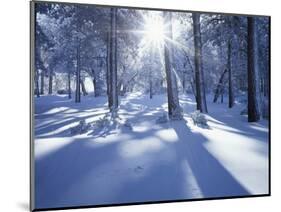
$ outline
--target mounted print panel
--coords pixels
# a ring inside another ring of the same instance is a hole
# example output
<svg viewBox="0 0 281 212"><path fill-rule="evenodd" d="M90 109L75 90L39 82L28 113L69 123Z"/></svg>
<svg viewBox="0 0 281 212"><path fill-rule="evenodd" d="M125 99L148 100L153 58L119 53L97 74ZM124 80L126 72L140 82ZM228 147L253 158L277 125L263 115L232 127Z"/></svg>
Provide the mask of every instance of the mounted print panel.
<svg viewBox="0 0 281 212"><path fill-rule="evenodd" d="M169 202L229 198L266 196L270 194L270 17L264 16L154 9L36 1L31 3L31 136L31 210L42 210Z"/></svg>

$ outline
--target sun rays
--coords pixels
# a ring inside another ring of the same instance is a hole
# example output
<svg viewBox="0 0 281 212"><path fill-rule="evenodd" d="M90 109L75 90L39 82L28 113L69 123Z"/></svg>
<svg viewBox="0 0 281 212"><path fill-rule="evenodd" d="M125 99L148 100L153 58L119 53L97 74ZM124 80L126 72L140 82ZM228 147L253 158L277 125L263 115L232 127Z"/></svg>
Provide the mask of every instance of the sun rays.
<svg viewBox="0 0 281 212"><path fill-rule="evenodd" d="M165 36L165 26L163 22L163 17L158 14L151 14L144 17L144 32L143 30L144 38L142 38L150 44L155 46L162 45L163 45L164 40Z"/></svg>
<svg viewBox="0 0 281 212"><path fill-rule="evenodd" d="M168 45L174 48L181 49L182 51L189 52L189 48L188 50L185 45L181 43L176 40L176 37L172 31L172 35L173 34L172 38L168 37L167 34L167 23L164 22L163 14L164 13L156 11L152 11L154 12L148 12L143 14L142 17L141 26L141 30L137 30L133 32L141 36L141 39L139 45L139 50L140 56L146 55L149 54L152 56L158 55L160 58L162 64L163 56L163 51L164 46L168 44L168 43L172 45ZM178 23L177 26L177 30L182 30L180 25ZM172 21L172 25L175 26L173 25L177 24Z"/></svg>

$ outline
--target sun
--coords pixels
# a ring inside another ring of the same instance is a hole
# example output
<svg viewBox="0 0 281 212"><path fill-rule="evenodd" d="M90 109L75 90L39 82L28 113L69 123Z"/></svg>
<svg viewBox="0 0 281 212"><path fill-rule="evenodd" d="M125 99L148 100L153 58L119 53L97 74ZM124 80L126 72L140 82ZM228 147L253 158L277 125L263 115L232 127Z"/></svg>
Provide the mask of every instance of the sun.
<svg viewBox="0 0 281 212"><path fill-rule="evenodd" d="M165 43L169 40L167 36L166 35L167 26L164 21L163 14L162 12L154 11L152 12L148 12L141 14L142 16L141 22L141 26L139 30L135 30L134 33L136 33L141 36L141 39L138 46L139 50L139 53L140 57L145 57L148 55L159 57L161 61L162 62L164 52L163 49L165 45Z"/></svg>
<svg viewBox="0 0 281 212"><path fill-rule="evenodd" d="M145 17L144 28L144 35L146 42L147 42L154 45L158 45L163 44L164 40L165 31L164 30L163 17L157 14L153 14Z"/></svg>

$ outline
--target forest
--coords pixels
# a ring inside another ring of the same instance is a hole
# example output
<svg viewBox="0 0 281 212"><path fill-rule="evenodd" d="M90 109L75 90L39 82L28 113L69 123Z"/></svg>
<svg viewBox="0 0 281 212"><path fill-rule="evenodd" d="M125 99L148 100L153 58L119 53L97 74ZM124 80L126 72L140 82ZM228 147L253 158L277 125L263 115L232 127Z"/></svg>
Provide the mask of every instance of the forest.
<svg viewBox="0 0 281 212"><path fill-rule="evenodd" d="M35 204L39 208L110 204L188 199L258 195L268 193L268 130L270 89L270 21L268 16L252 16L197 12L152 10L80 4L36 3L34 28L35 40L34 56L35 60L33 78L35 133Z"/></svg>

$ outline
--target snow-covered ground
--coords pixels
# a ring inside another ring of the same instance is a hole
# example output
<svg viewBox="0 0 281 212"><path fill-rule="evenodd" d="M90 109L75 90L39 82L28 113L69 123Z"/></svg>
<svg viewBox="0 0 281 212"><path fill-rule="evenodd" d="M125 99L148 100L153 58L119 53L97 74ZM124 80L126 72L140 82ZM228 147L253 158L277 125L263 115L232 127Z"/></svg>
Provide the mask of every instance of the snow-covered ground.
<svg viewBox="0 0 281 212"><path fill-rule="evenodd" d="M118 119L121 124L117 124L94 129L80 135L71 135L70 129L76 126L81 119L93 124L108 113L106 97L84 96L80 104L75 103L64 96L44 96L35 99L35 208L78 206L88 205L188 199L207 197L215 197L236 196L268 193L268 130L267 121L263 120L258 123L248 123L246 117L239 114L243 107L237 103L234 108L228 109L226 104L219 104L208 101L209 114L207 117L209 128L201 128L194 125L189 114L195 110L196 104L191 96L181 96L180 101L184 111L184 120L159 124L155 121L167 111L166 95L155 95L151 101L148 96L135 93L122 98Z"/></svg>

